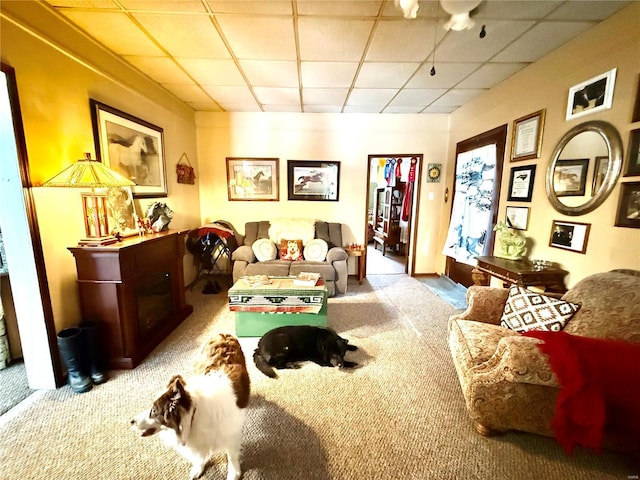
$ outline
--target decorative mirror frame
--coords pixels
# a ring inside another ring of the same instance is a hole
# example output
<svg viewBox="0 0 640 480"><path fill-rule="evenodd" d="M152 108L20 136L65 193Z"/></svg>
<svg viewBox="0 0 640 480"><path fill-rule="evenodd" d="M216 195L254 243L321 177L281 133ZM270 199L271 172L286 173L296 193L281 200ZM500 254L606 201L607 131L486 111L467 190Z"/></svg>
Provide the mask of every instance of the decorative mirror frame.
<svg viewBox="0 0 640 480"><path fill-rule="evenodd" d="M600 121L589 121L577 125L566 132L555 147L551 156L551 160L547 167L545 187L547 197L554 209L563 214L570 216L578 216L591 212L603 203L610 194L615 186L621 172L623 159L623 153L622 140L616 128L608 122ZM599 191L583 204L578 206L567 206L560 201L554 190L554 177L553 173L563 149L574 137L583 132L594 132L600 135L605 142L609 153L609 161L606 173Z"/></svg>

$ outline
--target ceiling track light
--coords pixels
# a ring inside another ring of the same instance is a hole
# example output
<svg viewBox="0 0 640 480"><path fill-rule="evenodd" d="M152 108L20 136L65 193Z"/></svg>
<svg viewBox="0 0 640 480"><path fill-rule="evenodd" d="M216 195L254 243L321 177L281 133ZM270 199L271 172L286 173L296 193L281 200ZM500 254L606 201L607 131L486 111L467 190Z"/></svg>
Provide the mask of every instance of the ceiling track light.
<svg viewBox="0 0 640 480"><path fill-rule="evenodd" d="M479 38L483 39L484 38L485 38L487 34L485 26L486 25L482 25L481 30L479 34Z"/></svg>

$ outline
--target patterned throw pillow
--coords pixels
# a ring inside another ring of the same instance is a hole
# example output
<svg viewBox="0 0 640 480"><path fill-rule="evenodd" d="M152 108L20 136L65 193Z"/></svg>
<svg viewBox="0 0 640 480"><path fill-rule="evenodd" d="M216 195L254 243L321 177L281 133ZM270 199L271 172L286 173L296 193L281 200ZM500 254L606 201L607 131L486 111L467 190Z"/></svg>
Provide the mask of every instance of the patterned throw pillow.
<svg viewBox="0 0 640 480"><path fill-rule="evenodd" d="M327 242L321 239L313 239L307 243L304 247L303 253L306 260L311 261L316 261L321 262L325 261L327 254L328 250L328 246Z"/></svg>
<svg viewBox="0 0 640 480"><path fill-rule="evenodd" d="M262 238L255 241L252 245L252 249L258 261L266 261L275 260L277 253L277 249L274 243L270 239L266 238Z"/></svg>
<svg viewBox="0 0 640 480"><path fill-rule="evenodd" d="M291 260L293 261L304 260L303 253L303 244L302 240L290 240L282 239L280 245L280 259L285 260Z"/></svg>
<svg viewBox="0 0 640 480"><path fill-rule="evenodd" d="M518 286L512 286L501 319L501 326L519 332L524 332L534 330L561 331L574 314L579 310L580 305L575 304L534 292Z"/></svg>

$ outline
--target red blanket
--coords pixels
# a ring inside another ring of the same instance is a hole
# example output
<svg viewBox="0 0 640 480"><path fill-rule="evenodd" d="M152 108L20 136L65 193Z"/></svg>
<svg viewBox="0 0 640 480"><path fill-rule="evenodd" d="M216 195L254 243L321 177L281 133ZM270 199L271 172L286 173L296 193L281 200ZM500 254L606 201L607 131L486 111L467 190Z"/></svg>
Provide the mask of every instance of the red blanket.
<svg viewBox="0 0 640 480"><path fill-rule="evenodd" d="M532 331L522 334L543 340L538 346L541 351L548 355L550 364L562 388L558 396L552 427L558 441L567 453L571 454L575 445L583 445L599 453L601 449L603 431L611 431L631 439L636 438L640 431L640 344L571 335L565 332Z"/></svg>

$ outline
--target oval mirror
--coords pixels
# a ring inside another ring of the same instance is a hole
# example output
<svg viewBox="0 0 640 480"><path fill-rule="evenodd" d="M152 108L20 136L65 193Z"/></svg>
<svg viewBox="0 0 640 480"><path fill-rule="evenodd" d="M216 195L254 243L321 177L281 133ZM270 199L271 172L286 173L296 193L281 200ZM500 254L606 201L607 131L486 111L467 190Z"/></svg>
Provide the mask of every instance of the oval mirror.
<svg viewBox="0 0 640 480"><path fill-rule="evenodd" d="M590 121L578 125L569 130L560 140L553 151L546 173L546 181L545 185L547 197L552 205L558 212L572 216L582 215L592 211L604 202L614 188L619 177L622 165L622 140L614 126L604 121Z"/></svg>

